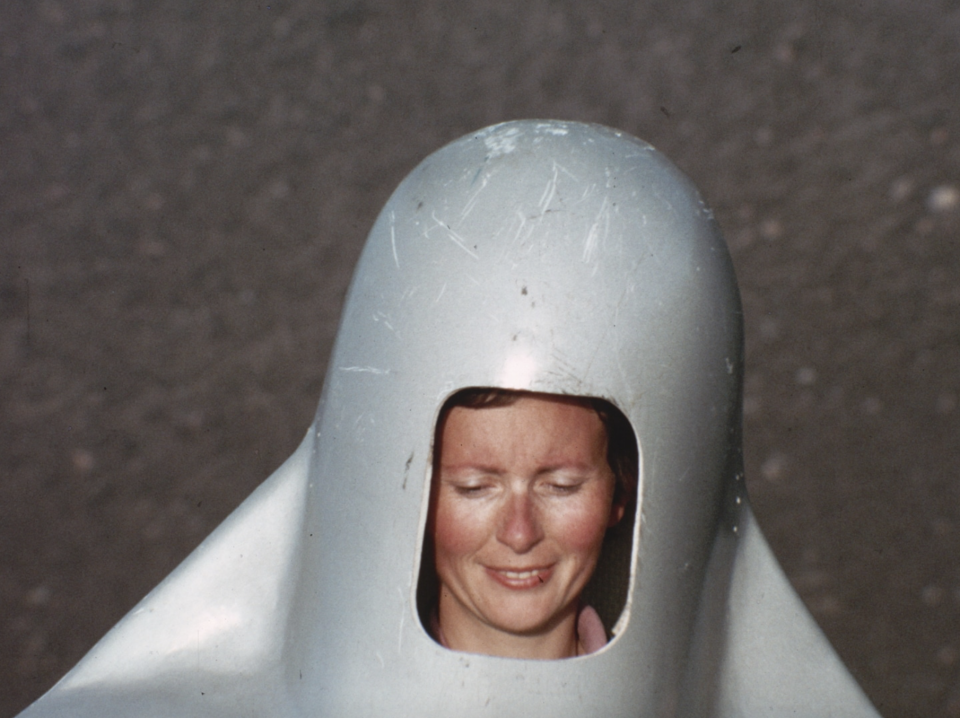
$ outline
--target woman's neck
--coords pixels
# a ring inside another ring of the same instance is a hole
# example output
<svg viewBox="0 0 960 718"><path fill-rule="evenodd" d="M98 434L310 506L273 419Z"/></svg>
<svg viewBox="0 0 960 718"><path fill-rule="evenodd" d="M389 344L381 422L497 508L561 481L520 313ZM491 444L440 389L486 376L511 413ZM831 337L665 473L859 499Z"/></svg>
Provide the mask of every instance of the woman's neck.
<svg viewBox="0 0 960 718"><path fill-rule="evenodd" d="M583 655L585 651L577 636L577 606L573 605L560 619L542 631L522 634L511 633L483 622L467 611L451 596L441 591L436 628L438 641L447 648L463 652L526 659L560 659Z"/></svg>

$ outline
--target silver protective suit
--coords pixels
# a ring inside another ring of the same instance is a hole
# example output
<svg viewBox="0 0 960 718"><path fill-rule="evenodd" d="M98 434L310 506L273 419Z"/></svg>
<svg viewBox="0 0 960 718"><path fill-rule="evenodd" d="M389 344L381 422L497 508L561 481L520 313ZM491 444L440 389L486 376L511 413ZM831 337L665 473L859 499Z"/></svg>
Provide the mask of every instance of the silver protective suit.
<svg viewBox="0 0 960 718"><path fill-rule="evenodd" d="M501 124L464 137L429 156L400 184L375 223L353 279L315 421L299 449L177 569L101 640L72 671L22 717L390 716L604 716L834 716L846 718L877 716L778 568L746 502L741 454L742 317L731 259L713 216L687 178L650 145L600 126L563 122L524 121ZM429 637L418 614L416 595L428 504L434 424L444 399L463 387L495 387L606 398L621 408L635 429L641 454L638 509L619 554L627 557L621 575L600 571L591 594L626 590L613 641L592 656L556 661L521 660L450 652Z"/></svg>

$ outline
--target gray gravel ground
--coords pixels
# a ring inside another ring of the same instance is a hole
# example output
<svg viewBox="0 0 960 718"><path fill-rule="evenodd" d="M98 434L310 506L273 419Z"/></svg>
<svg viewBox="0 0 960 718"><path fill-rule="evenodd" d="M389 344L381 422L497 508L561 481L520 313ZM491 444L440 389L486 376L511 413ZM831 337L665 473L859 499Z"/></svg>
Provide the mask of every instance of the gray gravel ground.
<svg viewBox="0 0 960 718"><path fill-rule="evenodd" d="M745 405L748 481L761 523L796 588L885 717L960 716L960 322L960 4L954 0L635 0L408 0L238 2L225 0L6 0L0 7L0 713L10 717L46 690L293 450L312 419L349 274L375 215L396 183L426 154L463 133L512 117L552 117L605 122L651 141L691 175L712 203L733 251L745 302L748 364Z"/></svg>

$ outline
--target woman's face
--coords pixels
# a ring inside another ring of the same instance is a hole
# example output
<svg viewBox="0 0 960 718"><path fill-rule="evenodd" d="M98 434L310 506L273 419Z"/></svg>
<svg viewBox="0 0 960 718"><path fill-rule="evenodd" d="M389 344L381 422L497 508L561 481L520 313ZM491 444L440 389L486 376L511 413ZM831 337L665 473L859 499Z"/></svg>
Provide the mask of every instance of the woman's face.
<svg viewBox="0 0 960 718"><path fill-rule="evenodd" d="M592 574L599 555L606 529L621 519L625 507L613 504L615 478L606 460L607 440L605 428L593 408L573 400L523 396L510 406L476 409L455 407L448 413L442 432L433 522L437 571L440 583L440 614L443 630L454 648L454 635L483 636L495 632L519 635L542 635L575 618L579 595Z"/></svg>

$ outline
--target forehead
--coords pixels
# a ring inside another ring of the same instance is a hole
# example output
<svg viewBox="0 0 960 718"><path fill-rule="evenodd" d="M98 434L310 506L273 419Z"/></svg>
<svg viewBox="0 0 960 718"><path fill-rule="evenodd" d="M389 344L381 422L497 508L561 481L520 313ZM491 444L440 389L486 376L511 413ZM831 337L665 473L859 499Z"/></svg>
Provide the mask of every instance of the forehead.
<svg viewBox="0 0 960 718"><path fill-rule="evenodd" d="M587 401L557 397L524 396L506 405L493 407L473 408L454 406L446 416L442 427L441 450L445 464L448 459L484 454L490 456L535 454L554 456L578 455L582 458L602 456L606 449L606 431L597 413Z"/></svg>

